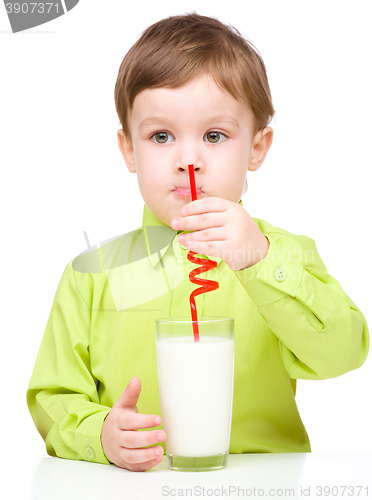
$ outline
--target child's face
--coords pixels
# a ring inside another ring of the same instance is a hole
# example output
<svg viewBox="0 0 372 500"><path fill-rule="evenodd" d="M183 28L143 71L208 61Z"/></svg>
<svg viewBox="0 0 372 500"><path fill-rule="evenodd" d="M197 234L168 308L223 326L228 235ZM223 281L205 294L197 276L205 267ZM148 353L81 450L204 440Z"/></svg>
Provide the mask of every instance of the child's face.
<svg viewBox="0 0 372 500"><path fill-rule="evenodd" d="M262 163L271 144L272 138L272 129L267 127L259 132L252 138L254 127L253 114L249 107L236 99L227 92L220 89L211 77L204 74L181 87L175 89L167 88L146 89L136 96L129 119L131 142L125 139L121 130L118 131L119 146L129 170L137 173L139 186L144 201L152 213L165 224L170 225L172 218L181 216L180 211L183 206L191 202L191 194L189 186L188 164L194 164L196 183L198 198L209 197L219 197L238 203L243 192L247 170L256 170Z"/></svg>

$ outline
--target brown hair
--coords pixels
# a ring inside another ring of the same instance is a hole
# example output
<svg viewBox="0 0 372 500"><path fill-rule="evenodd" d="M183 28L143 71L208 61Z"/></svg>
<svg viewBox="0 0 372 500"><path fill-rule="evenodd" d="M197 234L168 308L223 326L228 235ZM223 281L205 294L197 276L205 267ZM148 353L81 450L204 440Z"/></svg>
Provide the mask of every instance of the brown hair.
<svg viewBox="0 0 372 500"><path fill-rule="evenodd" d="M129 113L132 109L135 97L145 89L162 87L177 88L204 72L212 75L217 85L229 92L233 97L246 101L252 109L255 119L254 134L265 127L271 120L275 113L264 63L257 49L234 28L226 25L214 18L199 15L193 12L189 14L169 17L158 22L147 28L125 56L120 67L115 88L115 105L125 136L130 139L128 120Z"/></svg>

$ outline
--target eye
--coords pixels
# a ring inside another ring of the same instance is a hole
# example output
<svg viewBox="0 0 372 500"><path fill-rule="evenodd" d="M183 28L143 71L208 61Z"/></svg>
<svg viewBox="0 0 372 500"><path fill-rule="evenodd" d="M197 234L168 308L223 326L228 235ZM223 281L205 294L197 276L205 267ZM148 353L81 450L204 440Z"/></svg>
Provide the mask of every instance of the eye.
<svg viewBox="0 0 372 500"><path fill-rule="evenodd" d="M154 141L160 144L164 144L168 142L172 142L174 139L174 137L170 134L166 132L161 131L154 134L151 137Z"/></svg>
<svg viewBox="0 0 372 500"><path fill-rule="evenodd" d="M226 138L227 137L223 134L219 132L215 131L211 131L207 133L206 133L205 137L208 142L213 143L219 143L223 142Z"/></svg>

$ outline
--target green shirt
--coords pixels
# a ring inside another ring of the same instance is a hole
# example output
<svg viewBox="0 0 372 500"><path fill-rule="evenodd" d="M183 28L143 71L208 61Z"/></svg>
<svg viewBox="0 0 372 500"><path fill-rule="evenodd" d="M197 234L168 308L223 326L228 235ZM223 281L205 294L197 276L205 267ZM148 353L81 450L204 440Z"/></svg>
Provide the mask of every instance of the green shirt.
<svg viewBox="0 0 372 500"><path fill-rule="evenodd" d="M162 317L191 317L189 295L197 287L188 280L189 271L198 267L187 260L188 249L178 243L177 232L157 219L145 205L142 227L87 250L68 263L59 282L27 393L27 403L36 426L45 441L48 454L65 458L109 463L103 451L100 438L104 419L133 376L140 377L142 388L137 406L140 413L161 415L156 368L155 319ZM195 297L199 316L222 316L235 318L235 356L234 389L230 453L269 452L310 452L310 443L295 402L296 379L323 379L336 377L361 366L366 358L369 347L368 328L363 314L326 269L311 238L290 233L259 219L252 218L270 243L268 253L262 261L244 270L233 272L222 259L213 257L219 266L199 277L219 281L219 289Z"/></svg>

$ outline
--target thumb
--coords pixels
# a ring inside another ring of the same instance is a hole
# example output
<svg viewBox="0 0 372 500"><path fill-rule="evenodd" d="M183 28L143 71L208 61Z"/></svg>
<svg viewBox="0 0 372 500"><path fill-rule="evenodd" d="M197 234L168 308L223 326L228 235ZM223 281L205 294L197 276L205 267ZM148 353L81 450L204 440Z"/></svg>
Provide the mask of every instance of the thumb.
<svg viewBox="0 0 372 500"><path fill-rule="evenodd" d="M132 408L137 411L136 405L138 400L141 389L141 383L139 377L132 377L128 385L122 393L120 397L117 401L114 406L124 409L125 408Z"/></svg>

